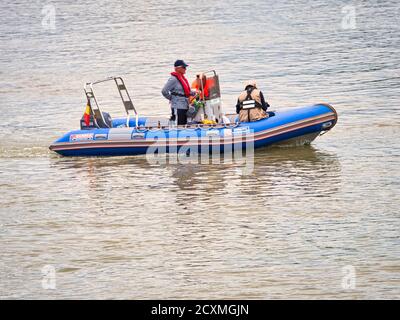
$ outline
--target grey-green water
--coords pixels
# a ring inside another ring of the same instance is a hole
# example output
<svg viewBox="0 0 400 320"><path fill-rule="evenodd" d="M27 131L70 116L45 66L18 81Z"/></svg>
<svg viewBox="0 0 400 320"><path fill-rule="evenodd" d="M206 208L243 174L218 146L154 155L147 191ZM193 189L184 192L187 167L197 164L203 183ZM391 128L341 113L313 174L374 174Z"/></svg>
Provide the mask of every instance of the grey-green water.
<svg viewBox="0 0 400 320"><path fill-rule="evenodd" d="M308 299L331 298L400 298L399 232L400 86L400 9L397 1L366 1L353 3L332 1L253 1L204 1L196 5L191 1L70 1L52 1L52 8L44 1L2 1L0 5L0 211L0 298L118 298L138 299L161 298L303 298ZM76 128L84 109L83 82L113 75L123 76L141 114L169 114L168 105L159 93L176 58L184 58L189 64L188 77L193 78L196 72L215 68L219 72L225 110L231 112L245 79L256 78L273 109L324 102L333 104L339 114L339 122L332 131L316 140L311 147L263 149L255 152L254 174L242 176L239 164L204 165L150 165L144 157L86 158L63 158L51 153L47 146L66 131ZM54 8L55 20L45 18Z"/></svg>

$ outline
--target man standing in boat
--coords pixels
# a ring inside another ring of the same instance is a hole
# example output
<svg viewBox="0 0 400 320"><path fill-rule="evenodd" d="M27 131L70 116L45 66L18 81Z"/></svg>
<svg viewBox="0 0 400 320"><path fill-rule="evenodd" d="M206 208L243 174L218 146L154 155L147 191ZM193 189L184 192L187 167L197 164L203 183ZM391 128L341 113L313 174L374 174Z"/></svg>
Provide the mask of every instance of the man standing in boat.
<svg viewBox="0 0 400 320"><path fill-rule="evenodd" d="M185 76L186 70L188 66L183 60L176 60L174 64L175 72L172 72L170 77L161 92L164 97L169 100L172 108L173 116L177 115L177 125L183 125L187 124L187 111L189 107L189 96L195 96L196 92L191 90L189 83Z"/></svg>

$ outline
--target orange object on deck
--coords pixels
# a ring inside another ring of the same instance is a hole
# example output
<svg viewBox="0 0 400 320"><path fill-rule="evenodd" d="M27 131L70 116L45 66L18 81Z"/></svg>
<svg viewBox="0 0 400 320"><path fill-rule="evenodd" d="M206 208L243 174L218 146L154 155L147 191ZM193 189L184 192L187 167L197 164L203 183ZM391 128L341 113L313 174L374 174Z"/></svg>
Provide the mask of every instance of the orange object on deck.
<svg viewBox="0 0 400 320"><path fill-rule="evenodd" d="M214 81L212 78L208 79L206 77L204 74L199 74L195 80L192 83L191 87L199 92L199 96L201 100L206 100L209 96L209 88L210 88L214 85Z"/></svg>

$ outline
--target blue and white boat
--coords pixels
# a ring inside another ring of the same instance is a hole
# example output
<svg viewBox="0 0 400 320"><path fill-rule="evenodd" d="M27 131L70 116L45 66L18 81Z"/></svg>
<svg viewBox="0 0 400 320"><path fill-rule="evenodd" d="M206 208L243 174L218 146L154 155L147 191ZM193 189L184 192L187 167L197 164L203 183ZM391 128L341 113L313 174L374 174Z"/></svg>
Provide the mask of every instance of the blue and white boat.
<svg viewBox="0 0 400 320"><path fill-rule="evenodd" d="M50 150L54 151L63 156L113 156L147 154L151 147L152 152L177 152L183 147L188 147L197 152L208 152L216 150L223 153L235 146L245 147L250 143L256 148L277 144L309 144L320 135L332 129L335 125L338 118L336 110L330 105L322 103L309 106L296 107L272 112L268 112L270 117L258 121L250 122L238 122L238 114L222 114L221 109L221 102L218 75L212 70L214 87L209 90L210 94L194 118L198 120L206 118L212 120L213 124L205 124L200 121L194 121L184 125L177 125L168 118L139 116L134 106L124 83L121 77L111 77L103 80L85 84L85 91L91 113L89 123L81 118L81 129L70 131L50 145ZM112 119L108 113L102 112L94 92L95 84L114 80L126 111L126 117Z"/></svg>

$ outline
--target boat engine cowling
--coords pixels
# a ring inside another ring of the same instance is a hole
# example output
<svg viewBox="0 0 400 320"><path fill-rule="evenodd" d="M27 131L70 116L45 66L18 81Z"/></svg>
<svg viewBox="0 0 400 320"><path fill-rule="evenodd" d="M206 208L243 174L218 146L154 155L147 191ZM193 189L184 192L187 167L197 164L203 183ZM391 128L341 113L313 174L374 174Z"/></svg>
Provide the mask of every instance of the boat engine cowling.
<svg viewBox="0 0 400 320"><path fill-rule="evenodd" d="M103 125L98 122L97 121L97 125L95 121L94 120L94 114L90 115L89 122L88 126L85 121L84 116L80 119L80 126L81 130L88 130L100 128L111 128L112 126L112 119L110 114L106 112L102 112L103 117L105 121L106 125Z"/></svg>

